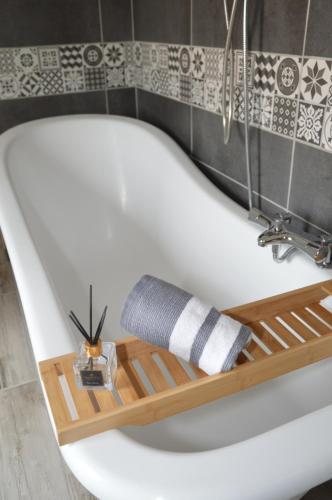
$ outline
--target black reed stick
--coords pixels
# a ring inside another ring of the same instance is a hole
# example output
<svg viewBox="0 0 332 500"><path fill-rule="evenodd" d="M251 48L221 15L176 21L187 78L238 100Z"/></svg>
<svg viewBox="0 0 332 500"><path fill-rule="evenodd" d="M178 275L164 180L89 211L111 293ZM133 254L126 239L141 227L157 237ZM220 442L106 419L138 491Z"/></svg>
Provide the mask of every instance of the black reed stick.
<svg viewBox="0 0 332 500"><path fill-rule="evenodd" d="M105 306L103 313L96 331L96 333L94 337L93 344L95 345L97 344L102 330L106 315L107 310L107 306Z"/></svg>
<svg viewBox="0 0 332 500"><path fill-rule="evenodd" d="M73 312L74 311L71 311L69 317L75 325L80 332L86 339L90 344L90 340L89 336L77 318Z"/></svg>
<svg viewBox="0 0 332 500"><path fill-rule="evenodd" d="M92 327L92 286L90 283L90 344L93 344Z"/></svg>

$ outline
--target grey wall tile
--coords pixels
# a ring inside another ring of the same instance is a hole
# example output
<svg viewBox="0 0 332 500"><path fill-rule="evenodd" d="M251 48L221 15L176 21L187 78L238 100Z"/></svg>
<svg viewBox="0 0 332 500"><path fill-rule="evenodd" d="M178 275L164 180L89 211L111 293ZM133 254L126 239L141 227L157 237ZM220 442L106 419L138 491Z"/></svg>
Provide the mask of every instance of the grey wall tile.
<svg viewBox="0 0 332 500"><path fill-rule="evenodd" d="M195 0L192 2L193 14L192 12L193 20L193 39L192 43L196 45L220 47L224 47L225 45L227 35L226 30L225 16L224 12L223 1L219 0Z"/></svg>
<svg viewBox="0 0 332 500"><path fill-rule="evenodd" d="M131 40L132 38L131 6L131 0L101 0L101 6L104 40L107 41Z"/></svg>
<svg viewBox="0 0 332 500"><path fill-rule="evenodd" d="M176 140L184 150L189 151L190 149L190 107L186 105L139 89L138 94L139 118L155 125L163 130Z"/></svg>
<svg viewBox="0 0 332 500"><path fill-rule="evenodd" d="M122 115L132 117L136 117L135 94L135 89L117 89L115 90L108 91L108 96L109 110L110 114Z"/></svg>
<svg viewBox="0 0 332 500"><path fill-rule="evenodd" d="M193 109L193 154L198 159L242 183L247 185L245 157L244 126L236 121L233 124L230 140L227 146L223 145L222 122L221 117L200 109ZM286 206L290 167L292 144L289 140L255 128L250 128L250 148L254 190L275 202L284 206Z"/></svg>
<svg viewBox="0 0 332 500"><path fill-rule="evenodd" d="M190 44L190 0L134 0L134 13L135 35L136 40L151 41L169 43Z"/></svg>
<svg viewBox="0 0 332 500"><path fill-rule="evenodd" d="M252 50L277 52L295 54L301 54L303 45L307 5L308 0L263 0L251 0L248 4L248 30L249 48ZM240 2L238 8L236 23L234 29L234 45L238 48L242 46L242 19L243 13L242 2Z"/></svg>
<svg viewBox="0 0 332 500"><path fill-rule="evenodd" d="M332 55L332 32L331 28L332 12L332 7L331 0L313 0L310 5L309 20L306 41L305 54L308 55L331 57Z"/></svg>
<svg viewBox="0 0 332 500"><path fill-rule="evenodd" d="M327 231L332 232L332 155L301 144L296 144L290 202L290 209L297 214L309 221L321 227Z"/></svg>
<svg viewBox="0 0 332 500"><path fill-rule="evenodd" d="M32 120L47 117L71 114L90 113L105 113L106 108L105 103L105 92L90 92L92 93L70 94L60 96L44 97L28 99L5 101L0 101L0 133L16 125Z"/></svg>
<svg viewBox="0 0 332 500"><path fill-rule="evenodd" d="M70 43L96 41L100 40L100 31L98 5L98 0L29 0L1 0L0 47L16 46Z"/></svg>

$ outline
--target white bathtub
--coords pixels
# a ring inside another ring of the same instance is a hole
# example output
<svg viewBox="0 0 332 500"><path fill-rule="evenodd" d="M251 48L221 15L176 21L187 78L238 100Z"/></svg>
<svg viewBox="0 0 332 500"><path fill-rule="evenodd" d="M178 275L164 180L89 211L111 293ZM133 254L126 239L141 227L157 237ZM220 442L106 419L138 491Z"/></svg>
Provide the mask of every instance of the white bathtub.
<svg viewBox="0 0 332 500"><path fill-rule="evenodd" d="M270 250L257 248L256 239L260 228L247 222L247 213L215 188L171 139L159 130L143 122L119 117L95 116L76 116L36 121L14 128L0 137L0 223L12 262L28 325L36 361L76 350L77 340L66 316L71 307L82 319L87 318L88 283L93 282L95 291L95 316L107 302L111 308L105 331L112 339L125 334L119 329L119 316L125 297L136 280L146 272L176 283L222 309L329 278L332 272L320 270L302 255L295 255L291 262L278 265L272 262ZM149 426L110 431L60 448L64 458L77 478L98 498L114 500L282 500L298 495L332 476L332 358L220 401Z"/></svg>

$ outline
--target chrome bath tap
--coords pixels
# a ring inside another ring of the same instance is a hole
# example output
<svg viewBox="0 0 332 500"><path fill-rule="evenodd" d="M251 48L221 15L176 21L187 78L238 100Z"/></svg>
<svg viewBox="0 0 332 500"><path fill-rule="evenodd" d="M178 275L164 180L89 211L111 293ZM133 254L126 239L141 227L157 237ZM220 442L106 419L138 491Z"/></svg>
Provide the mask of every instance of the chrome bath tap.
<svg viewBox="0 0 332 500"><path fill-rule="evenodd" d="M291 218L290 214L278 214L272 219L259 210L254 208L250 210L248 219L265 227L267 229L258 236L258 245L264 247L268 245L272 246L273 259L277 262L282 262L296 251L299 250L308 255L319 267L332 268L332 235L327 235L323 234L316 236L306 232L299 232L292 230L290 226ZM282 255L280 255L280 245L288 245L288 247Z"/></svg>

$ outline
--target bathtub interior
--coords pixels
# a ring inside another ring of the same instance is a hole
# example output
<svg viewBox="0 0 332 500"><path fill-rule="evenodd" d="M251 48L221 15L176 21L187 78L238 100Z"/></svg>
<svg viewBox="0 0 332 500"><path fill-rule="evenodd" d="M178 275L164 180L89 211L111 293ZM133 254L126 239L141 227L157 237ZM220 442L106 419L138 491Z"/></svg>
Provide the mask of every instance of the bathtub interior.
<svg viewBox="0 0 332 500"><path fill-rule="evenodd" d="M259 259L251 257L259 252L254 238L258 231L245 222L245 212L221 194L194 168L185 154L167 137L137 123L118 119L69 119L37 124L14 137L6 151L6 163L10 180L35 245L63 311L74 310L84 323L88 318L88 284L94 284L94 317L98 318L105 304L110 305L104 337L112 339L127 335L119 327L120 313L127 294L142 274L148 273L178 284L221 308L227 307L286 290L287 265L271 275L272 263L266 253ZM332 377L332 361L325 361L244 392L143 428L135 427L123 429L127 436L147 446L179 452L193 452L217 448L249 438L332 403L332 394L326 381ZM307 284L300 267L294 264L295 285ZM236 245L232 244L232 234L236 235ZM316 281L329 278L317 276ZM68 322L71 334L75 335ZM269 273L268 288L266 277Z"/></svg>

